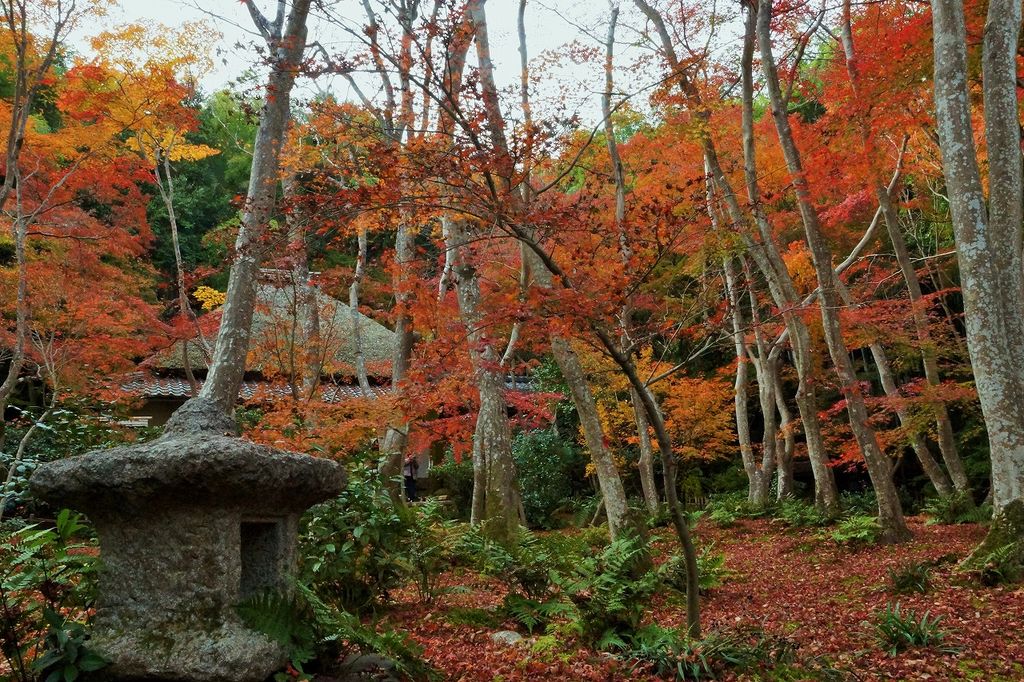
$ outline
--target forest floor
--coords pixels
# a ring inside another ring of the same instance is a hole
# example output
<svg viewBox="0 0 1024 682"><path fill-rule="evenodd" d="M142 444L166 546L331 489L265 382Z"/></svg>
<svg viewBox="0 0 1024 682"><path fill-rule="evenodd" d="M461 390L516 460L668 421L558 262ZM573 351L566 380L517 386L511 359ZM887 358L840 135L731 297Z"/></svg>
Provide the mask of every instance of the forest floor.
<svg viewBox="0 0 1024 682"><path fill-rule="evenodd" d="M725 530L703 521L696 531L700 545L712 543L725 555L728 579L702 599L702 619L704 630L756 626L786 637L796 645L797 666L783 676L767 672L742 676L738 679L977 680L1000 682L1024 680L1024 589L1017 587L984 587L968 582L956 572L956 565L984 535L984 529L976 525L928 526L920 519L911 519L914 541L898 546L873 546L855 551L835 544L815 529L790 529L775 520L744 520ZM385 622L405 631L425 648L424 657L450 680L624 680L657 679L612 656L583 649L554 649L537 645L536 635L513 645L495 643L490 636L498 629L514 629L512 622L493 629L454 623L445 615L460 607L498 607L506 591L502 582L460 569L443 575L442 584L459 589L441 594L431 605L422 604L411 587L396 592ZM872 625L877 613L898 600L902 608L941 617L946 636L939 648L914 648L891 657L877 642ZM894 595L889 591L889 570L924 561L937 562L931 574L931 588L926 594ZM665 626L685 624L683 599L656 595L648 618ZM662 538L654 544L658 556L668 557L675 545Z"/></svg>

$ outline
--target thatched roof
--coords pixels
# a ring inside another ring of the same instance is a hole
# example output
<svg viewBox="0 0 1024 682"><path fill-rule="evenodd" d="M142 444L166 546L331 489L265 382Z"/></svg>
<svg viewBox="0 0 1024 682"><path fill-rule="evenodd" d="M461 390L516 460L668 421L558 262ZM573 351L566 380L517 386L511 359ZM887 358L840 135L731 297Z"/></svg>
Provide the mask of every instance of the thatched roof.
<svg viewBox="0 0 1024 682"><path fill-rule="evenodd" d="M192 396L191 386L185 378L175 376L155 377L143 372L135 372L127 377L121 388L123 392L148 398L186 399ZM291 397L291 387L282 383L273 383L266 381L243 381L239 390L239 398L243 400L264 400L273 401ZM358 385L336 384L327 384L318 387L317 394L321 400L330 403L337 403L363 397L362 391ZM373 385L369 397L376 398L385 395L389 392L389 387ZM204 380L198 379L196 388L201 388Z"/></svg>
<svg viewBox="0 0 1024 682"><path fill-rule="evenodd" d="M296 303L297 287L279 271L264 272L257 287L257 304L252 325L252 334L247 369L268 375L286 373L291 359L292 339L297 337L305 322ZM319 318L323 376L355 376L354 311L348 305L315 289ZM397 343L396 333L362 313L357 313L364 358L369 376L389 377L392 357ZM185 342L179 341L144 362L143 368L168 371L183 370ZM187 344L189 363L193 370L201 372L207 368L207 358L198 337ZM211 346L216 339L212 336L206 340Z"/></svg>

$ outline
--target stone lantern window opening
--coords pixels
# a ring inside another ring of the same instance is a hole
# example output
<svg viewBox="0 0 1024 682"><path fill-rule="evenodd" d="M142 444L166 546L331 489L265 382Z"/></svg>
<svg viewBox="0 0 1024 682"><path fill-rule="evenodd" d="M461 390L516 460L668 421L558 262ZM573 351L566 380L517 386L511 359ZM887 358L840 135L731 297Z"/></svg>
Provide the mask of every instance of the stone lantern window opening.
<svg viewBox="0 0 1024 682"><path fill-rule="evenodd" d="M284 532L285 519L280 517L273 518L243 518L240 524L240 572L239 597L243 601L263 592L284 589L284 577L287 559Z"/></svg>

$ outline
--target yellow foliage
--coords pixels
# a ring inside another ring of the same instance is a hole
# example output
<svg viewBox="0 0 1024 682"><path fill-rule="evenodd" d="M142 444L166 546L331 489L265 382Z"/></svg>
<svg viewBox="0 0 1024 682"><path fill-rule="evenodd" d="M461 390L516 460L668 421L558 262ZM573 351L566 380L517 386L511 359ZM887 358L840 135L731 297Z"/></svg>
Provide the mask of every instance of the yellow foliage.
<svg viewBox="0 0 1024 682"><path fill-rule="evenodd" d="M705 378L675 374L651 386L662 408L675 453L681 458L709 460L731 456L735 451L735 425L732 407L733 390L731 381L719 377ZM596 353L587 353L580 347L581 359L589 376L605 436L613 451L636 445L639 439L630 394L628 380L610 359ZM671 364L653 360L649 348L636 361L638 373L645 380L669 369Z"/></svg>
<svg viewBox="0 0 1024 682"><path fill-rule="evenodd" d="M204 285L198 287L193 293L194 298L201 302L202 309L207 311L212 310L224 304L226 297L225 293Z"/></svg>
<svg viewBox="0 0 1024 682"><path fill-rule="evenodd" d="M185 110L184 101L194 90L195 84L212 69L209 46L216 32L207 22L187 22L175 28L153 23L128 24L100 34L92 40L92 46L100 56L90 64L109 74L96 94L107 97L111 117L134 134L134 145L139 154L155 165L164 157L171 161L196 161L220 152L208 146L187 143L185 135L195 123L190 113Z"/></svg>

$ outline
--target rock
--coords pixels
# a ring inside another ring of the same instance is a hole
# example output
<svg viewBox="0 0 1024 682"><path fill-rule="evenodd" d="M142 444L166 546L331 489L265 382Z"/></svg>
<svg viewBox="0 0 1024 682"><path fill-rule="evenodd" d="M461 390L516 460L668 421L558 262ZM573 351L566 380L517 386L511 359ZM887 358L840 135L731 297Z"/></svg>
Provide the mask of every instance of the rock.
<svg viewBox="0 0 1024 682"><path fill-rule="evenodd" d="M517 632L508 630L503 630L491 634L490 637L492 641L498 644L506 646L515 646L523 640L523 636Z"/></svg>
<svg viewBox="0 0 1024 682"><path fill-rule="evenodd" d="M260 682L285 663L280 645L242 625L234 609L239 602L266 590L288 590L294 568L299 514L311 505L335 495L344 487L345 471L335 462L278 450L238 439L230 418L209 414L209 406L185 405L162 437L149 443L114 448L41 465L29 480L33 494L51 504L79 509L88 515L98 531L103 566L91 645L112 663L102 671L102 680L189 680L197 682Z"/></svg>
<svg viewBox="0 0 1024 682"><path fill-rule="evenodd" d="M358 682L368 680L388 682L400 682L396 674L396 665L394 661L375 654L352 654L343 660L339 669L339 679L343 682Z"/></svg>

